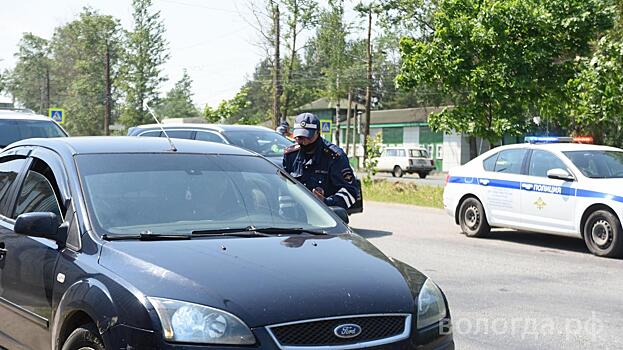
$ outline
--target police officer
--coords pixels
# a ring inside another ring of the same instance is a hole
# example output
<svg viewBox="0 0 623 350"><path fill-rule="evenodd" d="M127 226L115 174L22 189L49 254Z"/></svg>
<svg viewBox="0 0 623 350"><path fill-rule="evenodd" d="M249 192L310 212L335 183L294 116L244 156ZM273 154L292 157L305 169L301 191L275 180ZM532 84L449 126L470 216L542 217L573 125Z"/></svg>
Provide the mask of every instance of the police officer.
<svg viewBox="0 0 623 350"><path fill-rule="evenodd" d="M296 116L293 135L297 143L289 147L284 151L283 165L285 170L302 183L327 205L332 206L338 206L347 209L353 205L358 195L358 189L355 182L355 177L346 155L341 148L323 139L320 135L320 121L314 114L304 113Z"/></svg>

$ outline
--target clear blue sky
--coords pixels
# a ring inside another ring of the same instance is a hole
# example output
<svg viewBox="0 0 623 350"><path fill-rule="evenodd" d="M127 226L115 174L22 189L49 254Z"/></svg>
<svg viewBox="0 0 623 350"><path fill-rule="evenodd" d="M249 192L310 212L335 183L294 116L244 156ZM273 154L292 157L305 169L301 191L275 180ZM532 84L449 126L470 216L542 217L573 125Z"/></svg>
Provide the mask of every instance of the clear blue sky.
<svg viewBox="0 0 623 350"><path fill-rule="evenodd" d="M182 75L182 70L186 68L193 80L194 102L202 107L207 103L214 106L223 99L231 98L251 74L263 55L262 50L257 47L259 36L249 23L254 21L247 0L153 0L153 8L160 11L167 30L166 37L169 43L171 58L164 67L164 73L170 80L161 87L163 92L168 91ZM0 70L14 67L15 61L14 54L22 34L27 31L50 40L55 28L75 19L84 6L90 6L102 14L112 15L120 20L125 29L132 29L131 0L10 0L2 2L0 14Z"/></svg>

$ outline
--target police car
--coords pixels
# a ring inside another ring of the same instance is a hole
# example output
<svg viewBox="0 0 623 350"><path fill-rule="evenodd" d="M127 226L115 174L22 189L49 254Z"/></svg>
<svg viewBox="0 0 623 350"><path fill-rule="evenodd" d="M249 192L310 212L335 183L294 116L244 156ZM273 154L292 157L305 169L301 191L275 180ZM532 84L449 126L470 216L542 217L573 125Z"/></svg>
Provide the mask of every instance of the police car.
<svg viewBox="0 0 623 350"><path fill-rule="evenodd" d="M569 138L540 137L528 137L528 143L497 147L483 154L462 166L452 169L447 176L443 199L445 208L468 237L480 237L488 235L492 226L563 235L582 238L593 254L606 257L623 257L623 235L620 218L623 214L623 150L612 147L578 143ZM584 138L574 140L591 141Z"/></svg>

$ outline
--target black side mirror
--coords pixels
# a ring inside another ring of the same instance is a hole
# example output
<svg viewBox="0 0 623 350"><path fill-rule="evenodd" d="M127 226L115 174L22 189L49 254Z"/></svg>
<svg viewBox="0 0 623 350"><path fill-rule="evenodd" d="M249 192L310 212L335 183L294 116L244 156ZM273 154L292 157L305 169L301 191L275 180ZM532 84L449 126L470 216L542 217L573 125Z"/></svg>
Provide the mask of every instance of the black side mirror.
<svg viewBox="0 0 623 350"><path fill-rule="evenodd" d="M49 212L33 212L19 215L16 220L14 227L14 231L15 233L29 236L47 238L53 240L57 240L57 234L60 224L59 219L56 214Z"/></svg>
<svg viewBox="0 0 623 350"><path fill-rule="evenodd" d="M335 206L331 206L330 209L346 224L350 223L349 222L349 219L347 211L344 208Z"/></svg>

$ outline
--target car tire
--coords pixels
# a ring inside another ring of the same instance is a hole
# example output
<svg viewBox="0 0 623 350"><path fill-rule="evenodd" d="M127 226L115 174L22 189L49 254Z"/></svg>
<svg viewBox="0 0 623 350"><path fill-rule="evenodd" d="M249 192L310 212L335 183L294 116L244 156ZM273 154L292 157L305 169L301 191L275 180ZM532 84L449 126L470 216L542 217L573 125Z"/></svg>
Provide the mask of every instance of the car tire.
<svg viewBox="0 0 623 350"><path fill-rule="evenodd" d="M396 165L393 169L392 174L395 177L401 177L405 174L404 173L400 166Z"/></svg>
<svg viewBox="0 0 623 350"><path fill-rule="evenodd" d="M586 246L593 255L604 257L623 257L623 231L620 221L616 215L606 210L597 210L589 215L583 229L583 234Z"/></svg>
<svg viewBox="0 0 623 350"><path fill-rule="evenodd" d="M69 336L63 345L62 350L105 350L105 347L94 324L90 323L85 325L81 326L73 331Z"/></svg>
<svg viewBox="0 0 623 350"><path fill-rule="evenodd" d="M427 177L428 173L424 172L419 172L418 174L420 178L425 179Z"/></svg>
<svg viewBox="0 0 623 350"><path fill-rule="evenodd" d="M484 209L481 203L478 199L471 197L464 200L460 206L459 213L459 222L461 229L466 236L471 237L483 237L489 234L491 229L488 223Z"/></svg>

